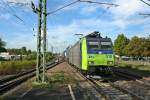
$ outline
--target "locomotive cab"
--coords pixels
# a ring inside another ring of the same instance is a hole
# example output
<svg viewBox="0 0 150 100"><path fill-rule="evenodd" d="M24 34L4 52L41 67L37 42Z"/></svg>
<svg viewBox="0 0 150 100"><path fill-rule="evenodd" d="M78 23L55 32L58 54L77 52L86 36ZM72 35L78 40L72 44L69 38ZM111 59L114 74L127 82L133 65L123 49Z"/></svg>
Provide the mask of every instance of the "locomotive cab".
<svg viewBox="0 0 150 100"><path fill-rule="evenodd" d="M92 73L97 72L97 73L102 72L108 72L110 66L114 66L114 61L113 46L111 39L106 37L107 38L103 38L99 35L101 34L94 34L94 36L90 36L92 35L86 37L87 43L87 61L88 73Z"/></svg>
<svg viewBox="0 0 150 100"><path fill-rule="evenodd" d="M88 61L88 65L91 66L113 66L114 64L114 60L113 51L112 42L108 39L109 40L105 40L101 39L100 41L95 39L91 39L93 40L86 40L88 41L87 44L88 50L87 48L88 59L87 57Z"/></svg>

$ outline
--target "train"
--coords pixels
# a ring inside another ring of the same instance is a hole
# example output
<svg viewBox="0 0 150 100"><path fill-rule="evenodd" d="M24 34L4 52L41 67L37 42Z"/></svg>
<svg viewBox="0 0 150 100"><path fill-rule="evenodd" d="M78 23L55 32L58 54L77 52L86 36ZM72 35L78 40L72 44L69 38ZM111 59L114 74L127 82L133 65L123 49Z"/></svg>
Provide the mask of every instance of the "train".
<svg viewBox="0 0 150 100"><path fill-rule="evenodd" d="M101 35L100 33L95 31L95 32L89 34L83 37L72 46L67 48L65 51L66 55L66 59L69 63L73 65L80 70L85 75L89 75L98 74L105 71L110 69L110 67L114 66L115 62L115 59L113 49L113 44L111 38L109 38L106 36L105 38L101 37Z"/></svg>

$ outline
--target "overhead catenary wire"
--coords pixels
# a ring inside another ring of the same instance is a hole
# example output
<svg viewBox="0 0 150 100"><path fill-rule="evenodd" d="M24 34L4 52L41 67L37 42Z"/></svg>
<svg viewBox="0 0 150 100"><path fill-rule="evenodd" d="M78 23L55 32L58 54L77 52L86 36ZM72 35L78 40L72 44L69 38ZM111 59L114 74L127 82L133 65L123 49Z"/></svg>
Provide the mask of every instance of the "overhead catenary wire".
<svg viewBox="0 0 150 100"><path fill-rule="evenodd" d="M70 6L75 4L80 1L78 0L75 1L70 3L59 8L55 10L48 13L46 14L48 15L52 14L58 11Z"/></svg>
<svg viewBox="0 0 150 100"><path fill-rule="evenodd" d="M145 17L145 18L150 17L150 14L143 13L139 13L139 15L141 15Z"/></svg>
<svg viewBox="0 0 150 100"><path fill-rule="evenodd" d="M143 0L139 0L142 2L149 6L150 6L150 4ZM150 1L150 0L147 0L149 1Z"/></svg>
<svg viewBox="0 0 150 100"><path fill-rule="evenodd" d="M148 14L140 13L140 15L150 16L150 14Z"/></svg>
<svg viewBox="0 0 150 100"><path fill-rule="evenodd" d="M115 7L119 6L119 5L111 3L107 3L101 2L92 1L88 0L89 1L85 0L87 1L83 0L85 1L81 0L77 0L73 2L72 2L61 7L55 10L48 13L46 14L49 15L53 14L65 8L80 2L90 3L103 5L114 6Z"/></svg>
<svg viewBox="0 0 150 100"><path fill-rule="evenodd" d="M107 3L94 1L88 0L79 0L79 2L80 2L93 3L103 5L115 6L115 7L119 6L119 5L111 3Z"/></svg>
<svg viewBox="0 0 150 100"><path fill-rule="evenodd" d="M3 6L4 11L5 10L11 15L18 19L18 22L19 20L22 24L23 25L31 31L33 31L33 28L29 27L25 21L15 13L15 11L12 7L11 5L10 7L10 3L18 4L22 4L20 3L15 2L17 3L14 2L5 2L4 0L0 0L1 2L2 3L6 5L9 9L9 11L6 7L4 8ZM27 4L26 2L25 4ZM33 35L34 35L34 34L33 33Z"/></svg>
<svg viewBox="0 0 150 100"><path fill-rule="evenodd" d="M139 13L139 15L141 15L145 17L146 19L146 17L150 17L150 13ZM140 0L140 1L149 6L150 6L150 3L147 2L143 0ZM150 0L147 0L149 1L150 1Z"/></svg>
<svg viewBox="0 0 150 100"><path fill-rule="evenodd" d="M9 4L20 6L30 6L30 3L23 3L10 1L9 3L7 0L8 5Z"/></svg>
<svg viewBox="0 0 150 100"><path fill-rule="evenodd" d="M10 5L3 0L0 0L8 7L10 7L8 8L12 11L7 10L8 12L9 13L15 17L20 21L25 24L25 21L16 14L15 13L15 12Z"/></svg>

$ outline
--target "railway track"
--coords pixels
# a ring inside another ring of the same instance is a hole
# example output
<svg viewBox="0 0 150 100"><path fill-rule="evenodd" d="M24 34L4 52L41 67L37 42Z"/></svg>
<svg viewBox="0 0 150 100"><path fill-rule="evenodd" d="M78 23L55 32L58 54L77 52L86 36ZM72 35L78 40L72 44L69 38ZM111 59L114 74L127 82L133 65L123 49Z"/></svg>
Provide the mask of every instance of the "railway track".
<svg viewBox="0 0 150 100"><path fill-rule="evenodd" d="M147 80L142 77L143 76L136 75L132 73L126 71L120 70L117 69L116 71L116 69L113 71L114 73L115 74L122 77L135 81L145 86L150 87L150 81Z"/></svg>
<svg viewBox="0 0 150 100"><path fill-rule="evenodd" d="M133 98L130 94L126 93L119 89L113 86L111 82L104 83L98 80L96 80L90 79L91 82L96 85L99 89L98 92L99 90L99 94L100 93L108 100L133 100Z"/></svg>
<svg viewBox="0 0 150 100"><path fill-rule="evenodd" d="M125 70L114 68L113 70L114 74L116 74L123 77L127 77L126 78L134 80L140 79L144 78L142 76L136 75L130 72L125 71Z"/></svg>
<svg viewBox="0 0 150 100"><path fill-rule="evenodd" d="M138 79L142 79L142 77L137 75L133 75L135 74L120 71L116 71L115 74L120 77L125 79L129 79L133 81L133 88L134 86L136 87L132 90L131 90L125 86L120 85L116 84L113 80L116 80L116 77L112 77L111 81L110 79L106 80L108 79L104 80L108 82L102 82L101 80L97 80L87 77L85 77L80 71L79 74L87 80L95 89L95 90L101 94L102 94L102 96L109 100L148 100L150 99L150 95L149 97L147 93L146 95L148 96L146 98L144 94L150 90L149 84L145 84L145 82L143 82L140 80ZM139 93L137 93L137 91L142 91ZM145 92L144 89L148 91ZM136 88L140 88L139 90ZM74 67L73 67L73 68L77 69ZM141 93L143 94L140 94Z"/></svg>
<svg viewBox="0 0 150 100"><path fill-rule="evenodd" d="M102 95L102 97L106 98L108 100L133 100L133 96L129 94L129 93L122 90L123 89L117 89L119 88L115 87L113 83L109 81L107 82L101 82L100 80L96 80L85 76L79 71L78 71L81 76L85 79L86 79L89 84L91 84L91 85L98 93ZM74 67L72 67L76 70L78 70ZM138 98L136 97L134 96L134 98ZM135 100L140 100L138 99L137 99Z"/></svg>
<svg viewBox="0 0 150 100"><path fill-rule="evenodd" d="M133 75L135 74L128 73L122 72L124 73L118 72L121 74L119 74L120 76L125 78L132 79L132 84L131 82L133 88L132 89L128 88L128 84L124 86L117 84L114 82L113 83L113 78L114 78L115 81L117 79L114 77L113 76L111 80L110 79L106 79L104 80L108 82L102 82L99 80L90 79L90 81L98 87L99 87L99 92L104 95L106 99L113 100L149 100L150 98L150 93L149 95L150 91L149 91L150 89L149 84L143 84L145 83L140 80L136 80L138 79L142 79L141 78L140 76Z"/></svg>
<svg viewBox="0 0 150 100"><path fill-rule="evenodd" d="M123 83L118 83L120 82L114 83L113 82L114 87L115 87L129 93L130 94L134 97L136 97L140 99L141 100L149 100L150 98L150 93L149 95L150 91L150 85L148 81L148 80L142 78L144 77L137 75L136 75L130 72L120 70L116 70L115 69L114 74L120 77L123 77L129 80Z"/></svg>
<svg viewBox="0 0 150 100"><path fill-rule="evenodd" d="M1 79L0 82L0 95L2 95L10 90L14 88L20 84L24 82L30 78L36 75L35 71L37 70L33 69L31 70L30 70L26 72L19 74L15 75L5 78ZM54 62L56 61L52 62L48 64L47 65L47 69L49 69L55 66L60 63L62 62Z"/></svg>

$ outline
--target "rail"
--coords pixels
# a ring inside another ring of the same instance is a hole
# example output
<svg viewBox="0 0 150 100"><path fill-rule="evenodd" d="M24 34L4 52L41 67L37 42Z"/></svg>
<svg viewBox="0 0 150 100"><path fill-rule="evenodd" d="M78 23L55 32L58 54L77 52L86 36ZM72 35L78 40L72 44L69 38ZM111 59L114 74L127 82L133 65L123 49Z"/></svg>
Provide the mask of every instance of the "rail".
<svg viewBox="0 0 150 100"><path fill-rule="evenodd" d="M5 78L1 79L0 82L0 95L2 95L8 91L8 90L12 89L20 84L24 82L30 78L36 75L35 71L37 70L33 69L31 70L30 70L26 72L19 74L15 75ZM48 64L47 65L47 69L53 68L55 66L60 63L62 62L60 61L61 62L56 62L54 61Z"/></svg>

